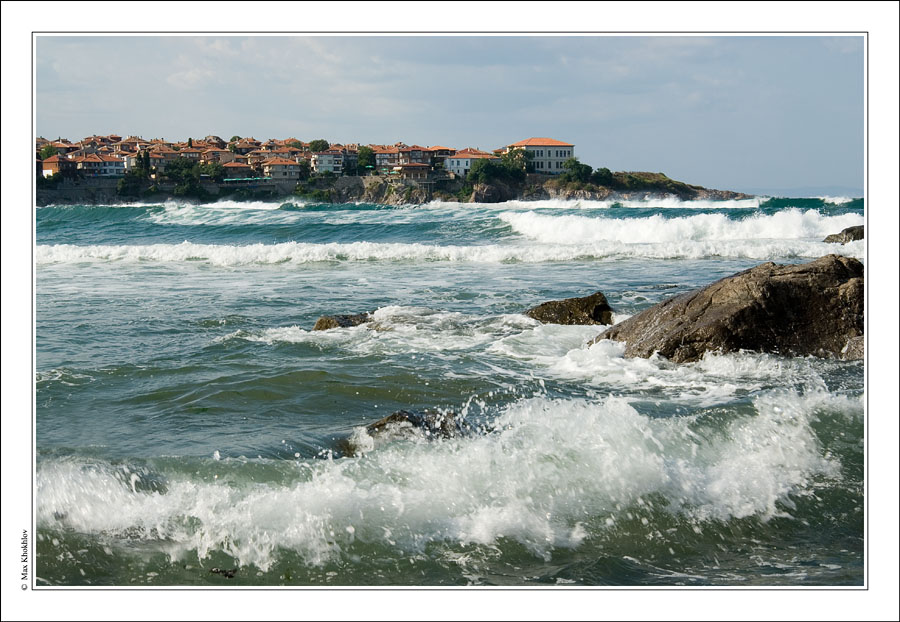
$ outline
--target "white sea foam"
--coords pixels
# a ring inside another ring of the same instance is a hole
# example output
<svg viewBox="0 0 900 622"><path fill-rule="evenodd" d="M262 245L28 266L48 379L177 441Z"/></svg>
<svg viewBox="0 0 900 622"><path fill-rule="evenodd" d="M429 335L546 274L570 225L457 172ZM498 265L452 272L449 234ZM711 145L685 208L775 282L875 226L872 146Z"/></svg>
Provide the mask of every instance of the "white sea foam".
<svg viewBox="0 0 900 622"><path fill-rule="evenodd" d="M436 353L483 349L499 338L538 325L537 321L521 314L506 314L497 316L481 317L417 307L393 305L377 309L369 323L353 327L320 331L307 330L298 326L274 327L255 332L241 330L219 338L220 342L236 339L273 345L281 343L308 343L323 347L339 347L359 355L386 355L416 353Z"/></svg>
<svg viewBox="0 0 900 622"><path fill-rule="evenodd" d="M856 214L846 214L838 216L824 216L814 210L787 209L771 215L760 214L740 220L729 219L725 214L701 214L672 218L660 215L631 219L598 218L575 215L556 216L531 212L522 213L504 212L500 216L515 232L538 242L552 244L580 244L606 242L616 242L624 244L648 244L687 245L704 242L720 243L726 241L767 242L809 239L817 240L846 227L863 223L863 216Z"/></svg>
<svg viewBox="0 0 900 622"><path fill-rule="evenodd" d="M607 209L615 206L629 208L666 208L689 209L750 209L758 207L763 199L756 197L745 199L717 200L684 200L672 195L640 199L620 199L614 198L601 200L564 199L514 200L496 204L474 203L465 205L472 208L493 209ZM428 204L441 207L452 206L459 207L460 203L435 201Z"/></svg>
<svg viewBox="0 0 900 622"><path fill-rule="evenodd" d="M488 347L487 352L503 357L528 363L536 374L569 382L580 381L589 386L610 390L634 391L653 399L664 396L667 401L702 406L710 406L732 401L736 395L747 395L774 386L802 386L825 390L820 367L829 363L816 359L788 358L762 353L707 353L698 363L674 364L662 357L640 358L624 358L625 343L603 339L589 347L584 345L603 331L601 326L580 326L538 325L498 339Z"/></svg>
<svg viewBox="0 0 900 622"><path fill-rule="evenodd" d="M352 554L355 541L413 554L434 543L497 545L502 538L517 541L538 557L549 561L555 548L579 546L625 519L626 513L643 509L680 515L700 529L705 523L754 516L763 520L783 513L798 495L813 494L813 481L840 478L840 464L822 449L812 426L816 411L829 396L780 392L757 397L753 411L724 423L683 417L655 419L640 414L623 398L557 400L541 397L518 400L498 412L494 433L431 443L409 440L387 445L358 458L296 462L297 476L284 483L224 482L211 475L170 474L166 492L141 491L115 467L59 459L40 463L37 475L37 520L39 527L57 527L124 541L141 540L179 559L192 550L202 559L219 550L267 571L282 549L294 551L312 566ZM223 458L206 466L216 472L240 474L241 462Z"/></svg>
<svg viewBox="0 0 900 622"><path fill-rule="evenodd" d="M259 264L299 264L340 261L402 261L494 263L518 262L531 263L560 261L635 258L674 259L699 259L713 257L745 258L763 260L774 258L814 258L835 252L834 245L806 239L769 239L695 240L685 239L658 243L634 243L615 241L599 241L573 244L541 242L537 244L437 245L413 243L386 243L364 242L342 243L306 243L290 242L274 244L216 245L194 243L142 245L96 245L80 246L65 244L36 246L34 254L36 265L93 262L198 262L216 266L237 266ZM865 243L861 240L842 245L839 250L842 254L863 260L865 256ZM565 237L562 231L541 232L535 228L533 235L540 237Z"/></svg>
<svg viewBox="0 0 900 622"><path fill-rule="evenodd" d="M818 198L824 202L836 205L840 205L848 203L854 200L854 197L839 196L835 197L831 196L822 196Z"/></svg>

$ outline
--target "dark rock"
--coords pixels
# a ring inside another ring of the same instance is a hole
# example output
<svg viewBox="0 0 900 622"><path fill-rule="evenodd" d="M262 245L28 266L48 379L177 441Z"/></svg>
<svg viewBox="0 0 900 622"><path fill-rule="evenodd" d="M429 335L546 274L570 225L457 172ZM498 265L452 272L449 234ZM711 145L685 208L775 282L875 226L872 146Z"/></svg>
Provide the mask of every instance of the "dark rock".
<svg viewBox="0 0 900 622"><path fill-rule="evenodd" d="M847 242L864 239L864 226L862 225L845 228L840 233L828 235L823 241L827 243L839 243L844 244Z"/></svg>
<svg viewBox="0 0 900 622"><path fill-rule="evenodd" d="M230 569L211 568L209 573L217 574L221 575L227 578L234 578L238 568Z"/></svg>
<svg viewBox="0 0 900 622"><path fill-rule="evenodd" d="M471 432L469 425L454 412L441 412L429 409L419 413L402 410L395 412L356 431L351 437L338 441L338 448L346 455L352 456L383 443L401 439L424 438L432 439L456 437ZM360 436L361 431L365 434Z"/></svg>
<svg viewBox="0 0 900 622"><path fill-rule="evenodd" d="M861 342L864 329L864 267L858 260L836 255L829 255L806 264L779 265L769 262L718 281L706 287L666 300L608 329L591 342L607 339L627 342L625 356L630 357L649 357L655 352L676 362L697 361L707 351L727 352L745 350L801 356L809 355L849 359L862 354Z"/></svg>
<svg viewBox="0 0 900 622"><path fill-rule="evenodd" d="M591 295L584 297L545 302L526 311L525 315L544 323L571 325L612 324L612 310L604 294L599 291Z"/></svg>
<svg viewBox="0 0 900 622"><path fill-rule="evenodd" d="M372 318L372 313L361 313L363 314L345 315L321 316L316 322L313 328L314 331L325 330L336 328L357 326L364 323L369 322Z"/></svg>
<svg viewBox="0 0 900 622"><path fill-rule="evenodd" d="M503 201L503 192L497 185L491 184L476 184L473 190L472 202L481 203L497 203Z"/></svg>

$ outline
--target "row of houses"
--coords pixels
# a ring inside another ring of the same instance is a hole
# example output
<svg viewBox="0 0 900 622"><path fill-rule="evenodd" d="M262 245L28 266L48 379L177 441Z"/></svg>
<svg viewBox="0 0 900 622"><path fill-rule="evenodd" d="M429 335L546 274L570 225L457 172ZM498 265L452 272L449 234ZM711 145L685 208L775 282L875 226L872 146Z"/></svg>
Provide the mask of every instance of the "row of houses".
<svg viewBox="0 0 900 622"><path fill-rule="evenodd" d="M340 175L348 172L357 173L360 144L329 144L327 149L313 152L309 144L293 138L261 142L253 138L234 138L227 142L217 136L181 142L168 142L162 139L145 140L134 136L123 138L113 134L105 136L94 135L74 144L65 139L50 141L43 138L36 139L36 153L45 155L53 150L55 155L36 159L37 173L46 177L58 173L78 172L88 177L119 177L140 164L139 158L147 152L152 167L162 173L174 159L186 158L202 164L218 163L222 165L227 179L241 179L260 176L282 181L299 180L306 168L313 172ZM412 179L428 179L438 174L464 177L479 159L499 160L501 155L515 149L529 151L536 173L557 174L564 172L563 163L574 154L574 145L551 138L529 138L489 152L473 148L456 149L439 145L427 147L399 142L392 145L365 145L373 151L374 158L371 173L393 174Z"/></svg>

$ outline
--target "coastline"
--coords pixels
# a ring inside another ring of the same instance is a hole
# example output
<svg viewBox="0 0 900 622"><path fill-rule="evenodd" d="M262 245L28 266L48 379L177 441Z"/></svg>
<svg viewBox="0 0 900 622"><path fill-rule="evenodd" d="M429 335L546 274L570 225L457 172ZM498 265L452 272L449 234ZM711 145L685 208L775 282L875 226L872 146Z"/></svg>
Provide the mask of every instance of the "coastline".
<svg viewBox="0 0 900 622"><path fill-rule="evenodd" d="M191 203L213 202L218 200L271 201L311 200L320 203L346 203L361 202L391 205L415 205L435 200L464 203L496 203L514 200L638 200L656 197L673 196L683 200L737 200L754 198L755 195L726 190L709 189L672 180L660 174L627 173L640 182L625 190L576 182L566 183L552 176L531 174L521 183L514 184L498 181L468 185L462 179L444 179L426 183L380 176L346 176L331 178L312 178L304 183L266 181L248 185L235 185L224 183L200 182L205 195L200 197L179 195L174 192L175 184L148 185L138 196L121 195L117 190L118 178L66 180L53 187L37 187L35 193L36 205L98 205L142 203L157 201L179 200Z"/></svg>

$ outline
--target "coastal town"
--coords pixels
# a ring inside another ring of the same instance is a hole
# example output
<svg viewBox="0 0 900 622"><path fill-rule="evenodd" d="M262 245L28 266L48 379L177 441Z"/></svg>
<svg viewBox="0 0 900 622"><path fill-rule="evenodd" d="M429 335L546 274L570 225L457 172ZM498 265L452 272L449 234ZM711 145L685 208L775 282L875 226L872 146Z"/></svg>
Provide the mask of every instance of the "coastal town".
<svg viewBox="0 0 900 622"><path fill-rule="evenodd" d="M308 142L293 138L260 140L236 135L227 140L215 135L178 141L111 134L90 136L79 140L36 138L36 204L73 203L95 204L116 200L127 202L173 198L199 202L228 198L238 200L281 200L289 198L324 203L363 202L391 204L418 204L435 200L458 202L493 203L514 200L600 200L670 195L682 199L738 199L750 196L725 190L715 190L674 180L659 172L612 172L606 167L594 168L578 160L573 143L546 137L529 137L489 151L474 147L423 146L416 144L340 144L317 138Z"/></svg>
<svg viewBox="0 0 900 622"><path fill-rule="evenodd" d="M37 176L47 178L56 175L86 178L119 178L149 163L148 172L151 177L162 176L172 163L184 160L212 168L223 182L266 179L282 182L297 182L312 175L393 175L404 179L419 180L464 178L478 160L500 161L502 156L520 149L527 154L528 172L553 175L565 172L564 163L575 156L573 144L550 138L527 138L490 151L469 147L458 149L437 145L425 147L398 142L390 145L374 144L367 145L330 143L323 139L306 142L293 138L260 140L250 137L232 136L228 141L212 134L201 139L172 142L161 138L145 140L139 136L92 135L74 143L64 138L49 140L39 136L35 143Z"/></svg>

